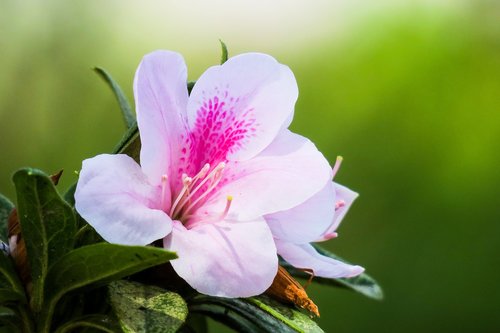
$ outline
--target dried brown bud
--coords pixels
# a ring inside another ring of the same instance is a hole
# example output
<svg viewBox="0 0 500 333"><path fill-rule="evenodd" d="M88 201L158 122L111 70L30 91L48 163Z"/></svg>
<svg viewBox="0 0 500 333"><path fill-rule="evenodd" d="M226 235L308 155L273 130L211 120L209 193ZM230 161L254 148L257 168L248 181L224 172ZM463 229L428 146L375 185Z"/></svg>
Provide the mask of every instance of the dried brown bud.
<svg viewBox="0 0 500 333"><path fill-rule="evenodd" d="M31 284L31 278L28 260L25 243L23 238L22 238L18 214L15 207L10 214L8 220L8 234L10 254L13 259L16 269L18 272L24 285L27 286Z"/></svg>
<svg viewBox="0 0 500 333"><path fill-rule="evenodd" d="M265 293L278 300L287 303L292 303L301 308L309 311L318 317L320 316L318 308L308 296L305 290L283 267L279 266L278 272L271 286Z"/></svg>

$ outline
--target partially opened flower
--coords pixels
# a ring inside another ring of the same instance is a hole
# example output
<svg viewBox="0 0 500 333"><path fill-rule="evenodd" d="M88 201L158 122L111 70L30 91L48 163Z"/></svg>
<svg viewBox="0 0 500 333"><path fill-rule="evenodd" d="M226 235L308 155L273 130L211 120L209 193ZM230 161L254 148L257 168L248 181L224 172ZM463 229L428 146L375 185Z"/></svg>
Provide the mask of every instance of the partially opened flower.
<svg viewBox="0 0 500 333"><path fill-rule="evenodd" d="M137 71L134 84L137 118L141 141L140 165L126 155L100 155L84 161L75 195L77 210L107 242L144 246L162 238L164 247L177 252L179 258L171 262L176 272L194 288L205 294L229 297L244 297L262 293L270 286L277 272L278 253L296 267L313 269L316 275L332 277L351 276L360 273L363 269L321 257L308 243L329 238L340 221L342 213L354 198L354 193L332 182L333 173L327 161L310 141L288 130L298 93L295 79L290 69L265 54L249 53L230 58L224 65L211 67L200 77L189 96L186 88L187 72L183 59L177 52L157 51L144 57Z"/></svg>

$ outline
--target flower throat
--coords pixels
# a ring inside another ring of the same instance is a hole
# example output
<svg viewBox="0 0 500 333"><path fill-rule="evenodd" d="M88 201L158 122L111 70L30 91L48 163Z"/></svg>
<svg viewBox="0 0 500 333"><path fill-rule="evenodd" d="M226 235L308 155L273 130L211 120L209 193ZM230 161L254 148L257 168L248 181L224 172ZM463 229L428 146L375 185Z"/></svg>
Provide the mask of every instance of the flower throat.
<svg viewBox="0 0 500 333"><path fill-rule="evenodd" d="M194 216L196 209L204 204L208 200L209 196L214 190L223 178L223 172L226 166L225 162L220 162L212 169L210 164L206 163L196 175L191 177L184 173L181 175L182 187L180 191L176 196L170 208L166 207L166 191L168 184L168 179L167 175L163 175L161 184L162 188L161 193L161 208L174 220L178 220L185 224ZM232 196L228 196L225 208L221 215L217 217L217 220L221 220L227 216L232 200Z"/></svg>

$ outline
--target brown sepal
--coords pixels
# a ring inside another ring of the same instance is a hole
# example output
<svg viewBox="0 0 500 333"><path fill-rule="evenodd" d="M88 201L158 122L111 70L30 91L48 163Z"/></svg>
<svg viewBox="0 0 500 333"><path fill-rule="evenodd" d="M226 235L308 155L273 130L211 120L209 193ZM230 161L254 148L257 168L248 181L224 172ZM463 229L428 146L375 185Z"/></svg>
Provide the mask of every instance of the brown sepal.
<svg viewBox="0 0 500 333"><path fill-rule="evenodd" d="M55 174L51 175L50 178L52 181L54 185L58 185L58 183L60 179L61 175L62 177L63 170L61 169L60 171Z"/></svg>
<svg viewBox="0 0 500 333"><path fill-rule="evenodd" d="M305 290L283 267L279 266L277 274L272 284L265 293L274 298L285 303L291 303L310 312L318 317L320 316L318 308L308 296Z"/></svg>

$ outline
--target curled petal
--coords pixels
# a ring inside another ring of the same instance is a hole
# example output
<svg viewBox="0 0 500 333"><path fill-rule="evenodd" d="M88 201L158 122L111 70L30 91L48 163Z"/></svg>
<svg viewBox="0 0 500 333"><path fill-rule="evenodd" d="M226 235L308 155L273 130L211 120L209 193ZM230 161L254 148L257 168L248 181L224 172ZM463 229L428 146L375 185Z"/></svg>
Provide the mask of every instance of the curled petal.
<svg viewBox="0 0 500 333"><path fill-rule="evenodd" d="M82 169L75 194L75 207L79 214L108 242L129 245L145 245L162 238L170 232L172 227L171 219L163 211L159 210L158 199L161 191L158 187L150 185L146 177L137 163L127 155L108 155L104 154L83 161Z"/></svg>
<svg viewBox="0 0 500 333"><path fill-rule="evenodd" d="M315 276L329 278L352 277L359 275L364 271L364 268L356 265L350 265L334 259L321 255L309 244L303 244L299 245L284 241L276 240L276 244L279 255L283 257L290 264L297 268L306 269L312 269Z"/></svg>
<svg viewBox="0 0 500 333"><path fill-rule="evenodd" d="M301 204L288 210L272 214L266 215L265 218L269 225L274 237L284 241L300 244L310 243L324 237L327 230L331 227L335 212L335 192L333 182L328 182L324 188L309 199Z"/></svg>
<svg viewBox="0 0 500 333"><path fill-rule="evenodd" d="M275 247L271 233L264 221L262 219L249 222L233 222L223 221L216 223L199 224L191 229L187 229L178 221L174 221L173 232L164 239L164 247L178 253L179 258L170 262L176 272L194 288L202 293L214 296L229 297L247 297L260 294L270 286L277 273L278 261Z"/></svg>
<svg viewBox="0 0 500 333"><path fill-rule="evenodd" d="M351 190L346 187L336 183L333 183L335 191L336 196L335 203L335 212L332 224L326 231L322 237L318 237L315 241L323 241L332 238L331 235L334 235L336 230L352 204L357 197L358 197L358 193Z"/></svg>
<svg viewBox="0 0 500 333"><path fill-rule="evenodd" d="M301 204L323 188L329 180L330 174L330 166L324 157L308 139L287 130L280 133L270 146L257 156L247 161L235 162L227 165L227 178L224 185L220 187L205 208L211 212L223 212L227 196L233 196L232 204L229 214L234 218L240 220L250 220L260 216L286 210Z"/></svg>
<svg viewBox="0 0 500 333"><path fill-rule="evenodd" d="M187 89L187 71L185 63L181 55L170 51L156 51L144 56L137 70L134 82L134 90L138 125L141 139L141 150L140 154L141 166L153 185L159 185L163 174L170 175L175 167L172 162L178 159L180 148L186 138L185 115L188 96Z"/></svg>
<svg viewBox="0 0 500 333"><path fill-rule="evenodd" d="M268 146L282 129L288 127L292 118L295 104L298 94L298 89L294 75L288 67L279 63L273 58L267 55L256 53L248 53L233 57L220 66L213 66L203 73L192 90L188 104L188 122L194 138L199 144L203 142L203 147L197 149L197 160L223 159L227 156L231 160L246 160L256 155Z"/></svg>

